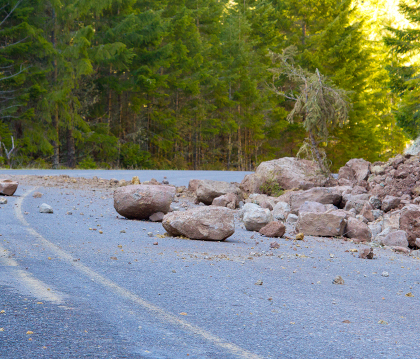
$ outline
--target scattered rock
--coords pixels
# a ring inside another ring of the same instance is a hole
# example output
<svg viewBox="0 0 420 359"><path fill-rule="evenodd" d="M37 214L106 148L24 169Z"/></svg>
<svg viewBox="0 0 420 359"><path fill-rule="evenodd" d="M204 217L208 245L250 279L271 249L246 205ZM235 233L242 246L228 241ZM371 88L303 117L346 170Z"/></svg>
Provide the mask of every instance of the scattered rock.
<svg viewBox="0 0 420 359"><path fill-rule="evenodd" d="M148 219L153 214L158 212L167 213L174 198L176 188L163 185L159 186L151 185L132 185L128 186L117 188L114 193L114 207L119 214L129 219Z"/></svg>
<svg viewBox="0 0 420 359"><path fill-rule="evenodd" d="M40 205L39 210L40 213L53 213L53 208L49 205L45 203L44 203Z"/></svg>
<svg viewBox="0 0 420 359"><path fill-rule="evenodd" d="M140 183L139 177L137 176L133 176L131 182L132 185L139 185Z"/></svg>
<svg viewBox="0 0 420 359"><path fill-rule="evenodd" d="M38 192L34 192L33 197L34 198L40 198L44 195L42 193Z"/></svg>
<svg viewBox="0 0 420 359"><path fill-rule="evenodd" d="M5 198L0 197L0 205L3 204L7 204L7 199Z"/></svg>
<svg viewBox="0 0 420 359"><path fill-rule="evenodd" d="M163 218L165 214L162 212L159 212L155 213L150 216L149 215L149 220L153 222L162 222Z"/></svg>
<svg viewBox="0 0 420 359"><path fill-rule="evenodd" d="M410 249L406 247L395 246L391 247L391 249L396 252L400 252L403 253L408 254L410 253Z"/></svg>
<svg viewBox="0 0 420 359"><path fill-rule="evenodd" d="M304 240L304 233L300 233L296 234L296 235L295 239L298 240Z"/></svg>
<svg viewBox="0 0 420 359"><path fill-rule="evenodd" d="M158 242L154 242L153 245L158 245Z"/></svg>
<svg viewBox="0 0 420 359"><path fill-rule="evenodd" d="M280 222L276 221L272 221L263 227L259 230L259 233L267 237L273 237L271 238L281 237L283 236L286 230L286 228L284 224Z"/></svg>
<svg viewBox="0 0 420 359"><path fill-rule="evenodd" d="M366 249L362 249L359 254L359 258L366 259L373 259L374 255L374 253L373 248L364 248Z"/></svg>
<svg viewBox="0 0 420 359"><path fill-rule="evenodd" d="M235 232L234 219L234 213L232 210L222 207L211 206L207 207L197 207L181 212L172 212L168 214L163 218L162 225L169 234L175 236L184 236L191 239L222 241L231 236Z"/></svg>
<svg viewBox="0 0 420 359"><path fill-rule="evenodd" d="M381 276L385 277L389 277L389 273L387 271L383 271L381 275Z"/></svg>
<svg viewBox="0 0 420 359"><path fill-rule="evenodd" d="M262 280L259 280L253 284L257 285L263 285L263 281Z"/></svg>
<svg viewBox="0 0 420 359"><path fill-rule="evenodd" d="M153 233L152 232L148 232L147 234L149 237L153 237Z"/></svg>
<svg viewBox="0 0 420 359"><path fill-rule="evenodd" d="M338 275L339 276L336 276L332 282L332 284L340 285L344 285L344 279L342 277Z"/></svg>
<svg viewBox="0 0 420 359"><path fill-rule="evenodd" d="M276 242L271 242L270 244L270 248L275 249L276 249L280 248L280 244Z"/></svg>
<svg viewBox="0 0 420 359"><path fill-rule="evenodd" d="M6 179L0 179L0 195L11 196L15 193L18 187L18 182Z"/></svg>

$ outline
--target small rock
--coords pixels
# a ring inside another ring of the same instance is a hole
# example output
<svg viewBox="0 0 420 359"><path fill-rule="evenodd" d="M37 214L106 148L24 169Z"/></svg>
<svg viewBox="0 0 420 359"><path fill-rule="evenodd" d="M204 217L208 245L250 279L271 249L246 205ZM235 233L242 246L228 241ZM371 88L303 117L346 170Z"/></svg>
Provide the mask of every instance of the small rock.
<svg viewBox="0 0 420 359"><path fill-rule="evenodd" d="M148 232L147 234L149 237L153 237L153 233L152 232Z"/></svg>
<svg viewBox="0 0 420 359"><path fill-rule="evenodd" d="M163 181L162 179L162 184L167 185L169 185L169 181L165 179Z"/></svg>
<svg viewBox="0 0 420 359"><path fill-rule="evenodd" d="M399 252L407 254L410 253L410 249L406 247L396 246L392 246L391 249L396 252Z"/></svg>
<svg viewBox="0 0 420 359"><path fill-rule="evenodd" d="M410 292L409 292L404 295L407 297L414 297L414 295Z"/></svg>
<svg viewBox="0 0 420 359"><path fill-rule="evenodd" d="M272 221L265 226L259 230L259 233L267 237L281 237L284 235L286 228L284 224L280 222L276 221Z"/></svg>
<svg viewBox="0 0 420 359"><path fill-rule="evenodd" d="M0 198L0 204L7 204L7 199L5 198Z"/></svg>
<svg viewBox="0 0 420 359"><path fill-rule="evenodd" d="M383 271L381 275L381 276L385 277L389 277L389 273L387 271Z"/></svg>
<svg viewBox="0 0 420 359"><path fill-rule="evenodd" d="M125 230L121 230L120 233L126 233L126 231Z"/></svg>
<svg viewBox="0 0 420 359"><path fill-rule="evenodd" d="M42 213L53 213L53 209L50 205L43 203L39 208L39 212Z"/></svg>
<svg viewBox="0 0 420 359"><path fill-rule="evenodd" d="M154 242L153 245L158 245L158 242Z"/></svg>
<svg viewBox="0 0 420 359"><path fill-rule="evenodd" d="M388 322L384 321L385 320L382 320L378 321L378 324L381 324L388 325Z"/></svg>
<svg viewBox="0 0 420 359"><path fill-rule="evenodd" d="M34 192L33 197L34 198L40 198L44 195L42 193L38 192Z"/></svg>
<svg viewBox="0 0 420 359"><path fill-rule="evenodd" d="M280 244L276 242L271 242L270 244L270 248L276 249L280 248Z"/></svg>
<svg viewBox="0 0 420 359"><path fill-rule="evenodd" d="M299 217L297 215L290 213L287 217L287 222L290 223L295 223L297 222Z"/></svg>
<svg viewBox="0 0 420 359"><path fill-rule="evenodd" d="M153 214L149 217L149 219L150 221L155 222L162 222L163 218L165 214L162 212L158 212Z"/></svg>
<svg viewBox="0 0 420 359"><path fill-rule="evenodd" d="M255 284L256 285L262 285L263 283L263 281L262 280L258 280Z"/></svg>
<svg viewBox="0 0 420 359"><path fill-rule="evenodd" d="M131 184L135 185L138 184L136 185L140 184L140 181L138 176L133 176L131 182Z"/></svg>
<svg viewBox="0 0 420 359"><path fill-rule="evenodd" d="M336 276L332 282L332 284L343 285L344 285L344 280L341 276L337 275L339 276Z"/></svg>
<svg viewBox="0 0 420 359"><path fill-rule="evenodd" d="M68 211L67 213L66 211L66 215L72 215L72 212Z"/></svg>
<svg viewBox="0 0 420 359"><path fill-rule="evenodd" d="M303 240L304 238L304 234L302 233L298 233L295 238L297 240Z"/></svg>
<svg viewBox="0 0 420 359"><path fill-rule="evenodd" d="M366 259L373 259L374 255L373 248L364 248L366 249L362 249L359 255L359 258Z"/></svg>

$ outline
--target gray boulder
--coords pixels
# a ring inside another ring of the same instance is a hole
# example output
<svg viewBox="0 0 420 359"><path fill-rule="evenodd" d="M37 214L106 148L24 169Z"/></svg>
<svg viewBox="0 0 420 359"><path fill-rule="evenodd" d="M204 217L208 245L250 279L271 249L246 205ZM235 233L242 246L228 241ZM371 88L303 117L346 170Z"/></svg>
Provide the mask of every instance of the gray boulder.
<svg viewBox="0 0 420 359"><path fill-rule="evenodd" d="M171 204L174 198L176 189L174 187L163 185L130 185L117 188L114 193L114 208L119 214L129 219L148 219L153 213L161 212L165 214L169 212Z"/></svg>
<svg viewBox="0 0 420 359"><path fill-rule="evenodd" d="M258 207L260 206L254 207L249 207L245 208L248 204L244 206L243 220L246 230L251 231L258 231L270 222L272 221L272 215L269 209Z"/></svg>
<svg viewBox="0 0 420 359"><path fill-rule="evenodd" d="M326 213L322 213L304 212L299 214L299 218L297 222L296 227L297 231L305 234L306 235L318 236L327 237L342 236L344 232L346 224L345 216L338 214Z"/></svg>

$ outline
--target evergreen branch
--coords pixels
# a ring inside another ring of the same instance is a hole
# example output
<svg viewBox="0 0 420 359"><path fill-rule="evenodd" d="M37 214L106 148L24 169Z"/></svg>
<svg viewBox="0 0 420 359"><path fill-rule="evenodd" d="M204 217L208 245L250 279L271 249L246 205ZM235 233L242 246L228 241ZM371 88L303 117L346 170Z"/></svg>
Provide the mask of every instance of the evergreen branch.
<svg viewBox="0 0 420 359"><path fill-rule="evenodd" d="M22 70L22 66L21 65L21 70L18 72L12 75L5 77L0 78L0 81L2 81L7 79L12 78L20 74L30 68L30 66L23 69Z"/></svg>
<svg viewBox="0 0 420 359"><path fill-rule="evenodd" d="M0 50L5 48L8 47L13 46L22 42L26 40L29 37L26 37L16 42L11 44L7 44L3 46L0 46Z"/></svg>
<svg viewBox="0 0 420 359"><path fill-rule="evenodd" d="M0 24L1 27L3 24L15 10L20 4L22 1L23 0L19 0L14 7L7 15Z"/></svg>

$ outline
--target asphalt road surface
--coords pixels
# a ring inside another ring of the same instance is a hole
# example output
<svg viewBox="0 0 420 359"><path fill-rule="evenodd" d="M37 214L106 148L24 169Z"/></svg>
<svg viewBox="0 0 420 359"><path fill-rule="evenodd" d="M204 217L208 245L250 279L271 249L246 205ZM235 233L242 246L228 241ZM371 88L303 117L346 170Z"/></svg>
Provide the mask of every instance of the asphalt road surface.
<svg viewBox="0 0 420 359"><path fill-rule="evenodd" d="M162 236L164 230L160 223L125 220L114 211L111 192L20 186L14 197L8 197L7 205L0 205L0 359L67 358L314 358L419 358L418 339L420 324L418 313L420 293L419 286L420 259L375 247L376 260L363 260L350 250L367 247L342 240L307 237L303 242L285 238L273 240L245 231L238 220L235 234L224 242L197 241ZM54 214L40 214L37 207L44 202L54 207ZM345 281L345 285L333 285L332 281L339 274ZM42 198L32 198L34 190L44 193ZM279 249L269 249L274 240L280 244ZM389 273L388 278L381 275L385 271Z"/></svg>

